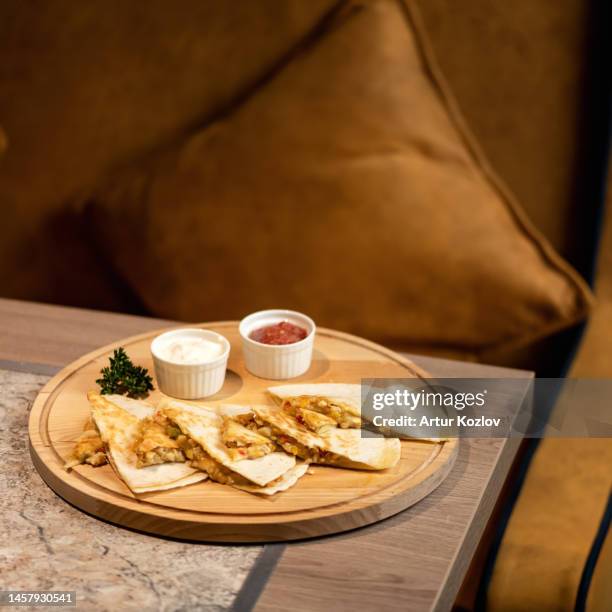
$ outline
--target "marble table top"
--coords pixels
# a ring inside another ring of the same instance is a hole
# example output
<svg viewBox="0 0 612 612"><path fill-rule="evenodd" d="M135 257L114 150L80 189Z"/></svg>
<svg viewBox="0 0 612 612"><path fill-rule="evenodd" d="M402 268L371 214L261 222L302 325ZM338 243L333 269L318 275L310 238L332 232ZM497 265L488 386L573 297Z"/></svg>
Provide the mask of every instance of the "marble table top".
<svg viewBox="0 0 612 612"><path fill-rule="evenodd" d="M0 370L0 590L55 590L76 591L77 608L100 611L121 609L170 611L187 610L222 611L232 607L240 590L263 550L263 546L233 546L178 542L147 535L114 526L92 517L71 506L55 494L42 480L33 466L28 452L27 425L29 409L38 391L50 377L38 374Z"/></svg>

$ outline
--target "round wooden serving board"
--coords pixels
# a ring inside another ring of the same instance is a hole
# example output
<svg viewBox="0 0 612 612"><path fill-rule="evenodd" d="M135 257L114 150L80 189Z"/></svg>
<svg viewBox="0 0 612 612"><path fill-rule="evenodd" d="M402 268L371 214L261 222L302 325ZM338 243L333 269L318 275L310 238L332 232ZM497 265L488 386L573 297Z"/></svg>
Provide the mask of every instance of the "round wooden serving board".
<svg viewBox="0 0 612 612"><path fill-rule="evenodd" d="M293 488L271 497L258 496L209 481L167 491L135 496L115 474L110 466L94 468L85 464L67 472L63 467L90 413L86 392L97 388L95 381L115 347L123 346L134 362L154 371L148 346L159 331L128 338L90 353L66 367L47 383L34 402L29 421L29 434L32 459L41 476L56 493L84 511L117 524L151 533L191 540L230 542L278 541L305 538L340 532L375 522L399 512L420 500L436 488L450 471L457 453L458 440L437 444L402 440L401 460L394 468L379 472L348 470L315 465ZM362 378L396 378L425 377L425 373L408 360L380 346L353 336L318 328L312 366L306 374L289 382L336 382L359 383ZM276 382L253 377L244 367L237 322L201 324L224 335L231 343L227 377L223 388L217 395L201 402L207 405L269 403L264 389ZM156 401L162 394L156 390L149 399Z"/></svg>

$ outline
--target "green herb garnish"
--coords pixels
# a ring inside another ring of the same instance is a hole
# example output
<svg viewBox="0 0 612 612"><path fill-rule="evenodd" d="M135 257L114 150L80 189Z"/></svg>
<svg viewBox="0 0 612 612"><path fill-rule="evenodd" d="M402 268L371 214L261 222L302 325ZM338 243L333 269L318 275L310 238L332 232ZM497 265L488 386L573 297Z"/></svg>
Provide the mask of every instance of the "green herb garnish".
<svg viewBox="0 0 612 612"><path fill-rule="evenodd" d="M126 394L132 398L142 398L148 396L150 390L154 389L152 382L152 377L148 374L148 370L143 367L134 365L126 353L122 346L114 351L113 357L109 358L111 366L103 367L101 371L102 377L96 380L101 389L101 394Z"/></svg>

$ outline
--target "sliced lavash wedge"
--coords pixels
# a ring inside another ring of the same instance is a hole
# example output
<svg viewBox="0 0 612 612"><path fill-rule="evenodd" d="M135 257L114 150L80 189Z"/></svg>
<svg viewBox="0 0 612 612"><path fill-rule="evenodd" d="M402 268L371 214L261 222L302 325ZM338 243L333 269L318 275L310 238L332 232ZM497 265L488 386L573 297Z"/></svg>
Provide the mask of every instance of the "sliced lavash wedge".
<svg viewBox="0 0 612 612"><path fill-rule="evenodd" d="M276 480L264 487L235 485L239 489L253 493L263 495L272 495L286 490L295 485L300 478L305 475L308 469L308 464L302 461L296 461L296 465ZM253 413L250 406L231 404L223 404L225 405L215 406L214 410L222 416L234 417L238 415Z"/></svg>
<svg viewBox="0 0 612 612"><path fill-rule="evenodd" d="M181 429L183 433L191 438L200 445L209 456L220 464L258 486L263 487L276 481L296 466L295 457L284 452L274 452L256 459L232 460L222 439L223 416L214 409L165 398L159 405L158 409Z"/></svg>
<svg viewBox="0 0 612 612"><path fill-rule="evenodd" d="M193 468L185 463L168 463L139 468L137 466L137 459L133 447L138 435L140 420L153 414L156 408L143 401L135 400L119 395L101 395L89 391L88 396L94 421L107 450L107 457L112 467L118 475L134 493L142 493L160 491L196 483L206 479L206 474Z"/></svg>
<svg viewBox="0 0 612 612"><path fill-rule="evenodd" d="M293 439L302 446L312 451L312 458L313 462L347 468L374 470L380 470L392 467L400 460L401 446L399 439L395 438L373 437L363 437L360 429L348 429L334 428L319 433L315 433L309 430L280 408L275 406L253 406L254 413L262 421L272 427L273 436L280 441L279 433Z"/></svg>
<svg viewBox="0 0 612 612"><path fill-rule="evenodd" d="M286 401L298 401L308 405L313 410L326 413L326 409L317 406L318 401L322 400L325 404L334 404L354 417L361 419L362 415L361 406L361 385L345 383L313 383L309 384L295 384L281 385L268 388L269 393L277 404L281 405ZM402 439L416 439L426 442L443 442L449 439L445 436L431 437L432 427L424 428L416 426L411 428L409 436L403 427L396 428L390 427L381 432L385 434L394 435ZM449 417L444 408L432 406L428 409L431 416ZM406 411L396 408L394 416L400 416ZM356 418L351 427L361 427L359 422Z"/></svg>
<svg viewBox="0 0 612 612"><path fill-rule="evenodd" d="M267 389L276 402L280 404L283 400L306 399L315 401L318 399L335 404L350 414L356 417L361 417L361 387L359 384L337 383L313 383L309 384L291 384L274 386ZM317 410L316 405L312 405L310 409Z"/></svg>
<svg viewBox="0 0 612 612"><path fill-rule="evenodd" d="M298 461L295 466L291 468L280 477L263 487L256 485L248 486L250 485L233 484L234 487L247 492L262 495L270 496L288 489L295 485L300 478L306 474L309 466L304 462Z"/></svg>

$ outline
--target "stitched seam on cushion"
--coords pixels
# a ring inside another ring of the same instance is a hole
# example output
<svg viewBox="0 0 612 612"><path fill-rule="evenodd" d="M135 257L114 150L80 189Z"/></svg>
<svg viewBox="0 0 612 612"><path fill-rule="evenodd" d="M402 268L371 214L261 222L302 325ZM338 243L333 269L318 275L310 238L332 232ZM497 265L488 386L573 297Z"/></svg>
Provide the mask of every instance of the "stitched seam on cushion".
<svg viewBox="0 0 612 612"><path fill-rule="evenodd" d="M246 89L238 94L216 113L207 118L205 122L199 125L192 126L190 134L211 128L215 124L230 116L269 83L271 82L298 57L312 47L322 38L335 28L341 25L357 11L362 9L362 5L353 5L347 0L338 0L301 39L286 52L261 76Z"/></svg>
<svg viewBox="0 0 612 612"><path fill-rule="evenodd" d="M540 326L537 330L526 331L523 335L510 337L506 339L497 340L489 345L482 345L475 350L479 360L488 354L492 354L519 349L544 339L564 330L569 329L577 325L584 320L585 316L589 313L589 305L585 305L572 317L567 319Z"/></svg>
<svg viewBox="0 0 612 612"><path fill-rule="evenodd" d="M594 297L589 287L579 274L555 251L548 241L531 222L515 197L489 164L483 151L477 142L461 112L460 108L451 91L436 60L433 46L428 38L423 20L414 0L397 0L406 18L407 25L415 35L415 39L425 67L454 126L467 149L475 166L504 203L524 236L535 246L545 262L567 280L575 290L575 302L572 315L560 321L540 326L536 329L529 330L517 337L499 340L478 349L479 355L489 352L510 350L522 347L576 324L587 316L594 301Z"/></svg>

